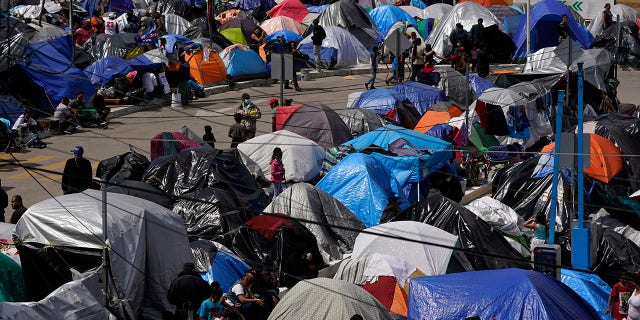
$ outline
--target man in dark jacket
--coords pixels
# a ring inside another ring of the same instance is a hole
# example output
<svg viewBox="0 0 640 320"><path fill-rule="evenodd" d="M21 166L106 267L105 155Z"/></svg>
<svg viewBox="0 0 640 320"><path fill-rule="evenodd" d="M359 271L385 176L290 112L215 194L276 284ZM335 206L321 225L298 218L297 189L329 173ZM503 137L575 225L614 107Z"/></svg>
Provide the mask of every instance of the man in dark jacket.
<svg viewBox="0 0 640 320"><path fill-rule="evenodd" d="M15 224L17 224L18 221L25 212L26 212L27 208L23 205L22 198L20 195L16 195L12 197L11 202L11 206L14 210L12 214L10 219L10 223Z"/></svg>
<svg viewBox="0 0 640 320"><path fill-rule="evenodd" d="M5 222L5 213L4 211L8 205L9 204L8 197L7 193L0 187L0 212L1 210L0 222ZM0 184L1 186L1 182L0 180Z"/></svg>
<svg viewBox="0 0 640 320"><path fill-rule="evenodd" d="M454 54L458 48L458 44L460 43L464 46L468 39L468 37L467 32L463 29L463 25L459 23L457 23L455 28L450 34L449 39L452 45L452 48L450 54Z"/></svg>
<svg viewBox="0 0 640 320"><path fill-rule="evenodd" d="M481 48L479 47L485 43L486 43L485 34L485 29L483 23L483 19L479 18L476 25L473 25L470 31L470 38L472 42L473 46L477 47L475 48Z"/></svg>
<svg viewBox="0 0 640 320"><path fill-rule="evenodd" d="M196 272L195 267L193 263L185 263L183 266L183 271L179 273L177 277L171 282L167 295L168 301L173 305L177 307L175 319L187 319L190 312L193 315L193 319L198 319L197 311L200 306L200 304L210 296L211 288L207 282Z"/></svg>
<svg viewBox="0 0 640 320"><path fill-rule="evenodd" d="M84 158L83 157L84 150L82 146L76 146L72 151L75 156L66 162L62 176L62 189L64 194L69 194L81 192L91 187L93 171L90 161Z"/></svg>
<svg viewBox="0 0 640 320"><path fill-rule="evenodd" d="M319 23L319 19L317 18L313 20L312 29L312 36L311 38L313 43L313 47L315 59L316 68L319 72L321 69L321 62L320 58L321 46L323 41L326 37L326 33L323 27Z"/></svg>

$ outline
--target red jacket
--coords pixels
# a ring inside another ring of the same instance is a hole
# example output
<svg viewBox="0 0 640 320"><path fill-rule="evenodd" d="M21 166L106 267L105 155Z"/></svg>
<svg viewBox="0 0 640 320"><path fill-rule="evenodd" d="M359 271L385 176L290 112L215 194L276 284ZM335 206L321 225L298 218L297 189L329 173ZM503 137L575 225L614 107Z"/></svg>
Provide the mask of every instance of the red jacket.
<svg viewBox="0 0 640 320"><path fill-rule="evenodd" d="M284 182L285 180L285 171L284 166L281 160L272 159L270 163L271 171L271 181L274 182Z"/></svg>

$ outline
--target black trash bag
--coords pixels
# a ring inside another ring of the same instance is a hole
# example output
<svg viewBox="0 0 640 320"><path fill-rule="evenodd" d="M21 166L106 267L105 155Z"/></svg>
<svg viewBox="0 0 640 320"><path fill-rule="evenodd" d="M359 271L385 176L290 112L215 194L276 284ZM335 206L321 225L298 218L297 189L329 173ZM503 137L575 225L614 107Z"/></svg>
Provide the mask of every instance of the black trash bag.
<svg viewBox="0 0 640 320"><path fill-rule="evenodd" d="M232 236L227 233L238 228L255 216L254 214L241 207L241 203L231 191L208 187L191 193L183 194L173 207L173 211L183 217L187 230L187 235L191 238L199 238L213 240L228 245L231 243Z"/></svg>
<svg viewBox="0 0 640 320"><path fill-rule="evenodd" d="M143 175L151 163L145 156L134 151L130 151L120 155L111 157L100 162L96 170L96 176L100 178L105 178L110 183L115 184L119 184L127 180L141 181Z"/></svg>
<svg viewBox="0 0 640 320"><path fill-rule="evenodd" d="M628 173L628 180L632 193L640 188L640 157L634 156L640 153L640 126L640 119L629 116L621 115L609 115L597 121L595 133L614 143L622 152L624 160L625 168Z"/></svg>
<svg viewBox="0 0 640 320"><path fill-rule="evenodd" d="M265 261L266 256L272 258L272 264L263 267L280 271L279 286L291 287L301 280L317 277L317 273L324 265L314 235L300 223L285 216L280 214L262 214L252 219L239 228L233 239L232 246L234 252L244 261L250 265L255 265ZM313 258L310 262L302 259L305 253L311 253Z"/></svg>
<svg viewBox="0 0 640 320"><path fill-rule="evenodd" d="M466 258L475 270L514 268L531 269L530 264L524 261L523 257L507 242L503 236L493 231L492 227L483 220L467 209L452 200L435 193L407 208L395 221L415 221L429 224L459 237L460 247L479 253L463 253ZM485 255L488 254L507 258L507 260Z"/></svg>
<svg viewBox="0 0 640 320"><path fill-rule="evenodd" d="M619 281L620 276L626 273L633 273L637 271L640 266L640 247L632 241L610 229L606 229L602 232L602 236L598 240L598 246L592 270L608 283L613 284Z"/></svg>
<svg viewBox="0 0 640 320"><path fill-rule="evenodd" d="M237 149L217 150L208 146L191 148L181 151L176 155L161 157L155 159L143 176L144 181L158 188L174 198L209 187L227 190L233 193L243 204L247 204L255 210L260 211L268 204L269 200L267 196L246 167L241 161Z"/></svg>

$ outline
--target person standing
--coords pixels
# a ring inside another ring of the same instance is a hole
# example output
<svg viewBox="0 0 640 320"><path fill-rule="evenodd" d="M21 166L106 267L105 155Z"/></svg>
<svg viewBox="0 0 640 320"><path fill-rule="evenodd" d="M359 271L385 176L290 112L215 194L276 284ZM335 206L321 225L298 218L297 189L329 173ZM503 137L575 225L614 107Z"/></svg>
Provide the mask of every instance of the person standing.
<svg viewBox="0 0 640 320"><path fill-rule="evenodd" d="M485 34L485 29L483 24L483 20L484 19L480 18L477 20L477 24L473 25L470 31L470 38L473 46L477 48L479 48L482 44L486 43Z"/></svg>
<svg viewBox="0 0 640 320"><path fill-rule="evenodd" d="M205 133L202 138L202 140L215 149L215 144L216 140L214 135L212 132L212 127L208 125L205 125L204 128Z"/></svg>
<svg viewBox="0 0 640 320"><path fill-rule="evenodd" d="M312 29L312 35L311 39L313 44L313 48L315 60L316 68L319 71L321 71L321 61L320 57L321 51L321 46L323 41L326 37L326 33L323 27L319 23L319 19L317 18L313 20Z"/></svg>
<svg viewBox="0 0 640 320"><path fill-rule="evenodd" d="M635 288L629 298L628 303L628 315L627 320L640 320L640 280L636 278L634 281ZM635 276L638 277L637 273Z"/></svg>
<svg viewBox="0 0 640 320"><path fill-rule="evenodd" d="M611 5L607 2L604 6L604 11L602 12L602 16L603 30L605 30L610 27L613 23L613 16L611 10L610 12Z"/></svg>
<svg viewBox="0 0 640 320"><path fill-rule="evenodd" d="M291 81L287 80L286 81L283 89L291 89L290 84L292 82L296 91L302 91L298 84L297 76L296 72L298 68L296 67L302 64L306 64L305 60L308 60L308 57L300 52L297 48L297 43L294 41L290 41L288 45L288 52L292 55L293 61L293 69L292 67L293 76Z"/></svg>
<svg viewBox="0 0 640 320"><path fill-rule="evenodd" d="M235 122L229 129L228 133L228 137L231 138L231 148L236 148L239 143L246 141L245 134L245 127L242 123L242 115L236 112L233 117Z"/></svg>
<svg viewBox="0 0 640 320"><path fill-rule="evenodd" d="M5 222L5 210L9 204L9 201L7 193L5 192L3 188L1 188L1 180L0 183L0 209L2 214L1 214L0 218L0 222Z"/></svg>
<svg viewBox="0 0 640 320"><path fill-rule="evenodd" d="M285 179L285 169L282 160L283 155L282 151L279 147L275 147L273 151L271 160L270 165L271 181L274 189L274 193L273 197L274 199L283 191L283 187Z"/></svg>
<svg viewBox="0 0 640 320"><path fill-rule="evenodd" d="M561 21L557 27L557 34L559 43L562 43L569 35L568 15L564 14L561 17Z"/></svg>
<svg viewBox="0 0 640 320"><path fill-rule="evenodd" d="M379 51L377 46L374 46L370 55L371 71L371 75L370 79L366 82L365 83L365 87L367 90L371 90L375 89L375 82L377 74L378 68L378 61Z"/></svg>
<svg viewBox="0 0 640 320"><path fill-rule="evenodd" d="M454 54L457 50L459 45L463 45L467 42L468 38L466 31L463 29L463 25L459 23L457 23L455 29L451 32L449 36L449 40L452 46L450 53L450 54Z"/></svg>
<svg viewBox="0 0 640 320"><path fill-rule="evenodd" d="M411 55L412 70L411 75L409 79L411 81L416 81L418 74L422 71L420 71L424 65L425 62L424 57L424 49L422 45L421 39L416 37L413 41L413 45L411 49Z"/></svg>
<svg viewBox="0 0 640 320"><path fill-rule="evenodd" d="M629 298L630 294L633 290L633 286L630 280L621 278L619 282L615 283L612 287L612 289L608 299L607 305L607 309L605 310L605 314L609 314L616 320L621 320L626 317L628 312L628 308L620 306L626 306L624 302Z"/></svg>
<svg viewBox="0 0 640 320"><path fill-rule="evenodd" d="M273 97L268 102L268 106L271 108L272 132L278 131L276 129L276 121L277 111L277 107L279 104L279 102L277 98Z"/></svg>
<svg viewBox="0 0 640 320"><path fill-rule="evenodd" d="M198 319L197 311L201 305L201 302L210 297L211 287L200 275L196 270L194 263L184 263L183 269L171 283L167 293L167 298L169 302L177 308L175 316L176 320L187 319Z"/></svg>
<svg viewBox="0 0 640 320"><path fill-rule="evenodd" d="M105 34L109 35L113 35L119 32L118 27L118 25L115 19L116 19L116 15L115 13L111 13L107 16L109 17L104 22L104 30Z"/></svg>
<svg viewBox="0 0 640 320"><path fill-rule="evenodd" d="M242 117L245 128L245 135L246 139L250 139L255 137L257 129L257 120L261 118L261 113L259 109L250 99L250 95L247 93L243 93L241 103L237 110L237 111ZM299 91L298 88L295 89Z"/></svg>
<svg viewBox="0 0 640 320"><path fill-rule="evenodd" d="M548 226L548 221L545 214L539 211L534 218L528 220L524 223L524 227L534 230L534 235L531 240L530 249L532 249L538 245L546 243L548 236L549 229Z"/></svg>
<svg viewBox="0 0 640 320"><path fill-rule="evenodd" d="M91 187L92 179L92 167L90 161L84 158L83 157L84 150L82 146L75 146L73 150L74 158L68 159L65 165L62 176L62 186L63 194L69 194L81 192Z"/></svg>
<svg viewBox="0 0 640 320"><path fill-rule="evenodd" d="M26 211L28 209L23 205L23 201L21 196L19 195L14 195L11 199L11 206L14 211L13 212L10 218L10 223L15 224L17 224L18 221Z"/></svg>

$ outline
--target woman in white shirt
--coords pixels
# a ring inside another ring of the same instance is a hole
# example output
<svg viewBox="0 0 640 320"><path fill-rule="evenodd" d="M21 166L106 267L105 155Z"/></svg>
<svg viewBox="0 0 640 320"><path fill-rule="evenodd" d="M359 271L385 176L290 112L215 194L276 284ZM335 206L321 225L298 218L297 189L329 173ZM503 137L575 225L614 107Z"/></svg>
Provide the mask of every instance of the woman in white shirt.
<svg viewBox="0 0 640 320"><path fill-rule="evenodd" d="M637 279L634 281L635 285L635 289L631 295L628 301L628 315L627 320L640 320L640 279Z"/></svg>
<svg viewBox="0 0 640 320"><path fill-rule="evenodd" d="M234 307L247 319L266 319L265 314L266 313L264 309L265 306L263 301L255 296L251 290L251 288L255 280L253 275L248 271L238 283L234 284L228 293L226 303Z"/></svg>

